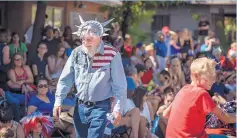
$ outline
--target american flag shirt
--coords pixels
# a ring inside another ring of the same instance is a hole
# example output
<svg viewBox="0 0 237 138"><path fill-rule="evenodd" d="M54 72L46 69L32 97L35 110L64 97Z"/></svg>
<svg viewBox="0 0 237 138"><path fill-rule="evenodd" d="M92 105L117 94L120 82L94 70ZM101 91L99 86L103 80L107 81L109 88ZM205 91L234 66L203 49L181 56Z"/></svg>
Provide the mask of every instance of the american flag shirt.
<svg viewBox="0 0 237 138"><path fill-rule="evenodd" d="M98 52L91 58L83 51L82 46L80 46L73 50L71 55L68 59L61 75L59 79L55 96L56 96L55 102L55 106L60 106L70 90L73 84L75 83L77 91L76 95L80 100L94 102L98 101L102 101L111 97L115 97L115 104L114 111L122 113L122 108L121 103L123 103L127 96L127 86L126 79L123 67L120 53L116 51L116 49L101 42L99 48Z"/></svg>

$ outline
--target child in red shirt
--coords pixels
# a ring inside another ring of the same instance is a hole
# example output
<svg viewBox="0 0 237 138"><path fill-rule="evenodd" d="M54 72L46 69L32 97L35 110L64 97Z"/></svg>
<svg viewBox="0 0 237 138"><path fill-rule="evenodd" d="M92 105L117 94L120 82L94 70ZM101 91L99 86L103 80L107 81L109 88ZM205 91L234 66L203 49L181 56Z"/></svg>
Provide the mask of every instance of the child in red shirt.
<svg viewBox="0 0 237 138"><path fill-rule="evenodd" d="M191 77L192 83L183 87L178 93L175 98L172 104L164 111L163 115L168 118L168 123L166 131L166 138L191 138L189 137L196 138L207 138L210 137L206 134L205 129L206 115L211 112L217 116L221 121L228 123L234 123L236 122L234 114L229 114L222 111L214 102L206 90L210 90L211 87L215 81L215 64L213 60L206 58L198 58L192 62L190 69L191 71Z"/></svg>

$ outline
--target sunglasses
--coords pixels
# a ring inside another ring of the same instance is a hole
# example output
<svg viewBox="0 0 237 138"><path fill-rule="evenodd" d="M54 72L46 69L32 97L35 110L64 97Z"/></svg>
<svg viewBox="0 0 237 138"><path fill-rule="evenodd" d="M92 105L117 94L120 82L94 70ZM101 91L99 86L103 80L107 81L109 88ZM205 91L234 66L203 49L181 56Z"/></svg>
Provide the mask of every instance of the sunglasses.
<svg viewBox="0 0 237 138"><path fill-rule="evenodd" d="M15 61L19 61L23 59L19 58L18 59L14 59Z"/></svg>
<svg viewBox="0 0 237 138"><path fill-rule="evenodd" d="M46 84L43 85L43 84L39 85L38 84L38 88L48 88L48 85Z"/></svg>

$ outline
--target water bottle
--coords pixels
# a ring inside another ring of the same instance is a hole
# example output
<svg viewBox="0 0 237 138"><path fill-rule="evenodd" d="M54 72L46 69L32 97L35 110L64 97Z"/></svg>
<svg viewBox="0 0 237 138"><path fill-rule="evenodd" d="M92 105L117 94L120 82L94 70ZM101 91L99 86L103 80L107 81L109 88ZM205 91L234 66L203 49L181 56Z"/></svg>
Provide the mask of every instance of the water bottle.
<svg viewBox="0 0 237 138"><path fill-rule="evenodd" d="M107 117L107 121L109 122L107 122L104 134L108 135L109 137L112 133L112 129L114 128L113 122L114 124L114 119L115 119L113 115L111 113L107 113L106 115Z"/></svg>
<svg viewBox="0 0 237 138"><path fill-rule="evenodd" d="M107 120L111 122L113 125L115 117L110 113L107 113L106 116L107 116Z"/></svg>

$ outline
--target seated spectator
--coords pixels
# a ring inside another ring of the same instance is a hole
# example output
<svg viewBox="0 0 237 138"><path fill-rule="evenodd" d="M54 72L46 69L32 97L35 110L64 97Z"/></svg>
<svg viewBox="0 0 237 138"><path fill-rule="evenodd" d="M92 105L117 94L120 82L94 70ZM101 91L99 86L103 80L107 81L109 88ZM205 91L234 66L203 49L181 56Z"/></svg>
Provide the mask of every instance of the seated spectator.
<svg viewBox="0 0 237 138"><path fill-rule="evenodd" d="M222 69L221 60L221 56L223 58L221 54L222 54L222 52L220 48L217 48L213 50L212 54L216 63L217 63L216 66L216 70L218 70Z"/></svg>
<svg viewBox="0 0 237 138"><path fill-rule="evenodd" d="M59 40L61 35L60 34L60 30L58 28L54 28L53 30L54 36L54 38Z"/></svg>
<svg viewBox="0 0 237 138"><path fill-rule="evenodd" d="M9 103L12 110L14 114L14 121L19 121L20 119L21 113L20 115L20 110L19 106L20 104L23 105L25 101L25 95L21 94L19 94L13 93L9 91L9 88L7 84L7 81L3 82L0 82L0 98L2 98L8 102Z"/></svg>
<svg viewBox="0 0 237 138"><path fill-rule="evenodd" d="M13 121L13 113L11 109L12 108L6 107L4 107L0 109L0 131L2 131L1 129L11 128L11 130L12 130L14 134L13 138L24 138L25 136L22 126L17 122L15 121Z"/></svg>
<svg viewBox="0 0 237 138"><path fill-rule="evenodd" d="M218 73L217 71L216 80L216 81L212 86L210 90L212 93L216 93L225 99L227 99L227 95L231 96L232 97L236 97L236 93L233 89L232 91L226 87L224 83L223 82L225 78L224 77L222 72L220 70Z"/></svg>
<svg viewBox="0 0 237 138"><path fill-rule="evenodd" d="M148 58L150 58L152 62L154 69L157 70L158 65L157 67L158 63L154 49L154 44L152 43L150 44L146 46L145 45L145 50L148 56Z"/></svg>
<svg viewBox="0 0 237 138"><path fill-rule="evenodd" d="M48 92L48 88L49 86L46 79L42 79L38 81L37 88L37 93L36 95L31 97L29 101L27 114L29 115L30 114L36 111L41 112L43 114L53 116L53 109L55 100L55 96L52 93ZM65 129L62 124L63 123L59 122L56 121L55 127L59 127L61 129ZM73 135L74 131L72 123L68 128L67 131L71 133ZM68 110L72 107L64 106L63 105L62 110Z"/></svg>
<svg viewBox="0 0 237 138"><path fill-rule="evenodd" d="M141 78L141 80L144 85L148 85L153 79L153 74L154 70L152 62L150 58L148 58L144 60L144 62L146 70L144 73L144 74Z"/></svg>
<svg viewBox="0 0 237 138"><path fill-rule="evenodd" d="M37 50L38 52L38 53L32 60L32 66L33 74L36 79L35 79L37 83L37 79L38 79L42 76L44 78L45 78L52 83L52 80L49 73L48 64L47 59L45 55L47 52L47 47L45 43L40 43ZM56 51L55 48L54 50Z"/></svg>
<svg viewBox="0 0 237 138"><path fill-rule="evenodd" d="M168 108L169 106L173 101L175 96L175 92L174 91L171 87L167 87L164 91L164 105L160 106L157 112L156 113L157 116L159 116L159 125L161 130L164 135L165 133L166 128L168 121L168 119L164 118L163 115L164 110ZM158 123L157 121L156 123Z"/></svg>
<svg viewBox="0 0 237 138"><path fill-rule="evenodd" d="M214 41L213 39L208 40L210 39L207 37L205 38L205 42L202 46L201 44L200 51L201 52L205 53L209 58L211 56L212 46L212 45Z"/></svg>
<svg viewBox="0 0 237 138"><path fill-rule="evenodd" d="M0 80L0 84L1 82L4 83L7 81L7 72L9 68L9 64L11 61L9 53L10 53L9 48L6 44L7 42L7 30L5 29L0 29L0 77L1 75Z"/></svg>
<svg viewBox="0 0 237 138"><path fill-rule="evenodd" d="M134 78L136 85L137 86L144 86L144 84L143 84L141 79L143 76L146 70L145 66L141 64L138 64L135 66L137 71L137 76L136 74Z"/></svg>
<svg viewBox="0 0 237 138"><path fill-rule="evenodd" d="M125 104L125 106L123 112L123 116L121 120L119 125L121 126L124 125L129 128L130 127L132 128L131 137L134 138L138 138L138 134L140 118L140 112L138 108L136 108L132 100L131 101L134 92L136 88L136 87L135 83L133 79L129 77L126 77L127 83L127 98Z"/></svg>
<svg viewBox="0 0 237 138"><path fill-rule="evenodd" d="M42 43L46 43L44 44L46 45L48 50L47 52L47 56L54 55L56 55L57 50L56 52L55 48L56 50L60 42L58 42L60 41L54 38L53 28L50 26L46 26L45 30L46 32L46 39L42 40Z"/></svg>
<svg viewBox="0 0 237 138"><path fill-rule="evenodd" d="M221 57L221 62L222 68L226 71L232 71L236 70L236 52L232 51L231 51L227 54L230 54L226 57Z"/></svg>
<svg viewBox="0 0 237 138"><path fill-rule="evenodd" d="M168 71L164 70L163 70L159 73L158 78L158 87L150 92L149 95L154 95L161 96L162 99L163 97L163 95L164 89L172 85L172 82L171 77Z"/></svg>
<svg viewBox="0 0 237 138"><path fill-rule="evenodd" d="M182 69L184 73L185 77L185 82L187 83L191 83L190 72L190 67L193 60L193 56L187 56L187 58L184 62L182 66Z"/></svg>
<svg viewBox="0 0 237 138"><path fill-rule="evenodd" d="M21 90L22 93L27 93L33 91L34 87L33 85L32 85L34 81L33 76L33 75L30 68L26 65L24 65L23 56L19 53L15 53L12 58L12 67L8 72L8 79L9 77L8 85L11 89L15 89L17 92L17 90Z"/></svg>
<svg viewBox="0 0 237 138"><path fill-rule="evenodd" d="M20 41L19 34L15 32L13 32L11 36L11 40L9 45L10 53L11 58L15 53L19 53L23 55L24 63L25 64L27 60L27 54L26 56L27 50L26 44Z"/></svg>
<svg viewBox="0 0 237 138"><path fill-rule="evenodd" d="M47 66L49 67L49 71L51 75L51 78L57 80L58 80L61 74L65 64L67 60L67 58L65 54L65 48L61 46L59 47L58 47L57 51L57 55L52 55L48 57L48 63L51 63Z"/></svg>
<svg viewBox="0 0 237 138"><path fill-rule="evenodd" d="M185 79L184 73L183 72L181 68L181 62L178 58L175 58L171 59L171 67L169 71L171 76L173 88L174 88L175 92L177 92L186 84Z"/></svg>
<svg viewBox="0 0 237 138"><path fill-rule="evenodd" d="M43 114L39 112L35 112L30 115L25 116L25 117L20 121L22 125L25 132L26 137L29 138L49 138L52 132L53 126L54 128L53 119L49 116L43 115Z"/></svg>
<svg viewBox="0 0 237 138"><path fill-rule="evenodd" d="M164 89L164 105L160 106L157 112L157 115L161 115L166 108L171 104L175 96L176 95L174 91L171 87L168 87Z"/></svg>
<svg viewBox="0 0 237 138"><path fill-rule="evenodd" d="M153 120L154 114L152 106L146 99L146 89L143 87L138 87L135 91L132 99L134 104L138 109L139 107L141 118L140 116L139 133L139 137L143 138L146 137L151 137L151 135L152 135L150 130L151 126L151 121Z"/></svg>
<svg viewBox="0 0 237 138"><path fill-rule="evenodd" d="M218 38L216 38L215 33L216 32L210 31L209 32L207 38L210 39L208 40L212 42L212 46L215 47L217 47L220 43L220 42Z"/></svg>
<svg viewBox="0 0 237 138"><path fill-rule="evenodd" d="M139 48L133 47L132 50L131 62L133 66L136 66L138 64L142 64L143 66L144 63L142 58L142 54L143 54L141 50Z"/></svg>
<svg viewBox="0 0 237 138"><path fill-rule="evenodd" d="M63 33L64 41L68 43L70 47L71 48L73 44L72 30L70 26L66 26Z"/></svg>
<svg viewBox="0 0 237 138"><path fill-rule="evenodd" d="M36 95L31 97L28 104L28 109L27 113L28 115L36 111L38 111L44 114L51 115L51 116L53 115L53 111L52 111L54 104L55 98L53 94L49 92L48 91L48 85L47 80L42 79L38 81L37 89L37 93Z"/></svg>

